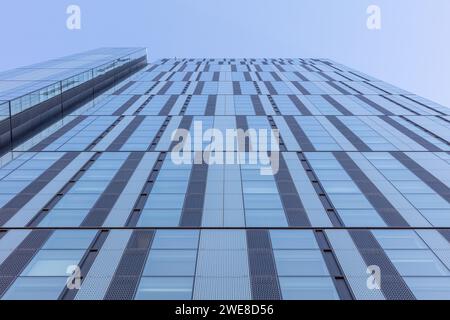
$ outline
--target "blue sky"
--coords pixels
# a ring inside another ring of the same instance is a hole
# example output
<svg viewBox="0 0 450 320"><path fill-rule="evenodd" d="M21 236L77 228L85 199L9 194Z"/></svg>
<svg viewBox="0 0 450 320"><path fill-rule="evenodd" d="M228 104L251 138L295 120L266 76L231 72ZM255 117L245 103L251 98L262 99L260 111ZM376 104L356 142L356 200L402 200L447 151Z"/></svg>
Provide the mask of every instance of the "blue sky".
<svg viewBox="0 0 450 320"><path fill-rule="evenodd" d="M0 8L0 38L2 42L0 71L102 46L143 46L149 49L150 60L165 57L323 57L332 59L450 107L450 1L444 0L264 0L73 0L1 1ZM71 31L66 28L66 7L71 4L79 5L82 11L82 30ZM366 28L367 8L371 4L381 7L382 30L370 30Z"/></svg>

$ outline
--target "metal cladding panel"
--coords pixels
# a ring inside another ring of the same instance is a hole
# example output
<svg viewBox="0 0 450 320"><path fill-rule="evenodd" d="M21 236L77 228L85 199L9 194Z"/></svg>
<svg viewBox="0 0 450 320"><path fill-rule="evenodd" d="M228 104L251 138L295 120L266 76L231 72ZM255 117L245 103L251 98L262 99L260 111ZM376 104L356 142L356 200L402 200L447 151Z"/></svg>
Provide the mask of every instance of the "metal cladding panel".
<svg viewBox="0 0 450 320"><path fill-rule="evenodd" d="M133 299L137 289L148 254L151 245L153 240L154 234L154 230L135 230L128 241L127 246L122 256L119 264L112 279L105 296L105 300L129 300Z"/></svg>
<svg viewBox="0 0 450 320"><path fill-rule="evenodd" d="M248 260L245 239L245 232L240 230L203 230L201 233L197 261L196 275L194 286L194 299L215 299L213 298L234 300L245 299L251 299Z"/></svg>
<svg viewBox="0 0 450 320"><path fill-rule="evenodd" d="M273 252L270 237L268 230L247 230L247 234L248 254L251 280L252 294L254 300L281 300L281 291Z"/></svg>
<svg viewBox="0 0 450 320"><path fill-rule="evenodd" d="M80 290L78 292L75 298L77 300L100 300L104 297L116 270L132 232L131 230L112 230L110 233L87 275Z"/></svg>
<svg viewBox="0 0 450 320"><path fill-rule="evenodd" d="M351 238L346 230L326 230L326 234L334 250L334 252L344 273L345 274L350 285L351 289L357 300L385 300L383 293L379 290L370 290L367 285L368 275L366 271L368 266L364 260L363 260Z"/></svg>
<svg viewBox="0 0 450 320"><path fill-rule="evenodd" d="M385 297L390 300L415 300L415 297L408 286L384 251L378 243L370 231L366 230L351 230L349 233L356 245L362 257L368 266L378 266L382 270L381 289Z"/></svg>
<svg viewBox="0 0 450 320"><path fill-rule="evenodd" d="M32 231L26 230L11 230L6 233L0 240L0 266L3 262L8 256L25 238Z"/></svg>
<svg viewBox="0 0 450 320"><path fill-rule="evenodd" d="M250 279L247 277L207 277L197 276L195 280L194 294L193 299L196 300L251 300L252 298L250 286Z"/></svg>

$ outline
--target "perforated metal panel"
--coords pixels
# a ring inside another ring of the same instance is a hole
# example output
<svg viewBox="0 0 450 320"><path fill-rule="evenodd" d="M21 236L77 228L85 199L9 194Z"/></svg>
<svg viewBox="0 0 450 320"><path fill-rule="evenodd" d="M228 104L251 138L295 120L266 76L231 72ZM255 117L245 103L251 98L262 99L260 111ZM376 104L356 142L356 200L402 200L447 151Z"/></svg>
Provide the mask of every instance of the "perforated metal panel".
<svg viewBox="0 0 450 320"><path fill-rule="evenodd" d="M248 255L251 281L252 295L253 299L260 300L281 300L281 292L272 248L269 233L267 230L247 230Z"/></svg>
<svg viewBox="0 0 450 320"><path fill-rule="evenodd" d="M196 276L195 281L195 287L193 299L196 300L249 300L252 298L250 286L250 277L210 277Z"/></svg>
<svg viewBox="0 0 450 320"><path fill-rule="evenodd" d="M381 284L381 289L385 297L390 300L414 300L415 297L384 251L370 231L366 230L351 230L349 233L365 262L368 266L375 265L379 267L382 273Z"/></svg>
<svg viewBox="0 0 450 320"><path fill-rule="evenodd" d="M354 295L357 300L384 300L385 298L383 294L380 290L370 290L367 286L367 282L368 276L366 272L367 266L358 251L354 243L346 230L327 230L326 234L330 241L336 256L342 268Z"/></svg>
<svg viewBox="0 0 450 320"><path fill-rule="evenodd" d="M147 258L150 247L154 237L154 230L137 230L133 232L125 250L109 287L105 295L105 300L129 300L133 299Z"/></svg>
<svg viewBox="0 0 450 320"><path fill-rule="evenodd" d="M48 239L53 232L49 230L38 230L30 233L21 243L5 260L0 266L0 276L2 279L0 285L0 298L4 294L9 287L26 267L36 253Z"/></svg>
<svg viewBox="0 0 450 320"><path fill-rule="evenodd" d="M245 232L242 230L202 230L200 238L200 242L198 254L193 299L228 299L232 300L239 299L251 299L250 283L248 261L246 246Z"/></svg>

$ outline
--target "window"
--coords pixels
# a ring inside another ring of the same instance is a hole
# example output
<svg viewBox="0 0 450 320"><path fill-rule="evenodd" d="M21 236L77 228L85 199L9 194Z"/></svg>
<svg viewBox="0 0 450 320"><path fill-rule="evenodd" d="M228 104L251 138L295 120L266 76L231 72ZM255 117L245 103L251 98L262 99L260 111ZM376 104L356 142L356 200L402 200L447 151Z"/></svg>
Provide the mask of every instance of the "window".
<svg viewBox="0 0 450 320"><path fill-rule="evenodd" d="M82 222L87 215L90 209L66 210L68 209L52 209L39 224L40 227L78 227Z"/></svg>
<svg viewBox="0 0 450 320"><path fill-rule="evenodd" d="M433 253L427 250L385 250L394 265L402 276L450 276L450 272L438 259Z"/></svg>
<svg viewBox="0 0 450 320"><path fill-rule="evenodd" d="M56 300L59 296L66 285L67 277L19 277L12 285L2 298L4 300L33 300L37 299L44 300Z"/></svg>
<svg viewBox="0 0 450 320"><path fill-rule="evenodd" d="M377 240L384 249L429 249L426 245L419 237L414 231L406 230L373 230L372 232Z"/></svg>
<svg viewBox="0 0 450 320"><path fill-rule="evenodd" d="M43 249L67 249L65 250L74 249L81 249L86 250L89 246L98 232L94 230L58 230L54 232L54 233L43 246Z"/></svg>
<svg viewBox="0 0 450 320"><path fill-rule="evenodd" d="M309 231L289 230L271 230L270 232L272 245L273 249L319 249L319 248L315 239L313 232Z"/></svg>
<svg viewBox="0 0 450 320"><path fill-rule="evenodd" d="M312 278L298 277L279 277L283 300L338 300L339 298L331 278L325 277L316 277Z"/></svg>
<svg viewBox="0 0 450 320"><path fill-rule="evenodd" d="M135 299L138 300L189 300L192 298L193 282L193 277L143 277L138 288Z"/></svg>
<svg viewBox="0 0 450 320"><path fill-rule="evenodd" d="M329 274L321 253L319 250L274 250L275 259L278 273L279 276L328 276Z"/></svg>
<svg viewBox="0 0 450 320"><path fill-rule="evenodd" d="M152 249L196 249L198 245L199 235L199 231L189 230L158 230L152 244Z"/></svg>
<svg viewBox="0 0 450 320"><path fill-rule="evenodd" d="M450 300L450 278L444 277L405 277L404 279L407 284L417 299L424 300Z"/></svg>
<svg viewBox="0 0 450 320"><path fill-rule="evenodd" d="M45 277L57 277L59 276L64 277L68 277L67 271L68 267L73 265L77 265L85 252L84 250L40 250L37 254L32 260L22 273L22 276Z"/></svg>
<svg viewBox="0 0 450 320"><path fill-rule="evenodd" d="M180 209L171 210L161 209L144 209L139 220L138 225L139 226L169 227L178 226L180 221L181 211Z"/></svg>
<svg viewBox="0 0 450 320"><path fill-rule="evenodd" d="M257 209L259 210L246 209L245 212L246 225L249 227L284 227L288 225L285 214L283 209Z"/></svg>
<svg viewBox="0 0 450 320"><path fill-rule="evenodd" d="M197 250L151 250L146 264L144 270L144 276L193 276L195 272L195 267L197 254Z"/></svg>

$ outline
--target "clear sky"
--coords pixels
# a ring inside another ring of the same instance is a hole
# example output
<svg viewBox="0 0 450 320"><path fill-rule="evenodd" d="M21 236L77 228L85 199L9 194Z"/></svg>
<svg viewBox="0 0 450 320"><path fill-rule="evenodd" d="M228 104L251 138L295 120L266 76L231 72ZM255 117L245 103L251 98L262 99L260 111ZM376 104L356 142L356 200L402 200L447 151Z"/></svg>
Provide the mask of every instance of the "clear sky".
<svg viewBox="0 0 450 320"><path fill-rule="evenodd" d="M0 5L0 30L1 48L0 71L102 46L143 46L148 48L150 60L155 60L161 57L324 57L332 59L450 107L450 0L126 0L42 0L36 1L24 0L4 1ZM71 3L81 7L81 30L68 30L66 26L66 9ZM366 10L369 5L378 5L381 10L381 30L369 30L365 24L368 17Z"/></svg>

